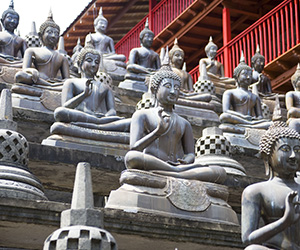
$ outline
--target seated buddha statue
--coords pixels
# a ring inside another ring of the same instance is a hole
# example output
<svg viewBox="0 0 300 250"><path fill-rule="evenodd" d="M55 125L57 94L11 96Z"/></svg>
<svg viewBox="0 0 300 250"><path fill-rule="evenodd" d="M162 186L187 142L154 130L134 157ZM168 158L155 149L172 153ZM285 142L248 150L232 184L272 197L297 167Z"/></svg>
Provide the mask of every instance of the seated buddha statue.
<svg viewBox="0 0 300 250"><path fill-rule="evenodd" d="M102 55L104 68L108 74L110 74L113 79L116 77L123 80L126 73L126 62L125 64L126 59L125 55L117 54L115 52L114 42L112 38L106 35L106 31L108 23L107 19L103 15L102 7L101 6L98 17L94 21L95 33L88 34L86 37L85 44L91 43L97 51L98 50Z"/></svg>
<svg viewBox="0 0 300 250"><path fill-rule="evenodd" d="M67 58L59 52L55 50L59 39L60 28L53 20L52 12L50 10L48 18L40 27L39 34L43 47L33 47L26 49L24 56L23 65L23 69L15 75L15 81L18 83L23 83L29 85L35 85L41 87L52 89L61 89L64 80L70 77L69 68L69 64ZM61 79L56 78L59 72L61 75Z"/></svg>
<svg viewBox="0 0 300 250"><path fill-rule="evenodd" d="M103 130L120 131L129 131L130 119L124 119L121 117L116 116L116 113L113 92L105 81L109 76L104 73L97 78L96 75L98 71L101 59L101 56L99 52L93 48L89 47L84 47L80 52L78 56L78 64L81 74L81 78L73 78L67 79L64 83L62 91L61 100L62 106L54 110L54 117L57 122L52 125L51 130L51 134L58 134L90 139L97 139L97 132L86 129L88 128L101 130L103 125L104 126Z"/></svg>
<svg viewBox="0 0 300 250"><path fill-rule="evenodd" d="M230 88L230 85L235 87L235 80L224 76L224 68L222 64L216 60L215 60L217 52L218 47L217 46L213 41L212 37L210 37L209 42L205 47L205 50L207 58L204 58L200 59L199 64L199 71L200 73L198 82L199 81L209 80L211 81L216 85L222 84L220 85L224 88Z"/></svg>
<svg viewBox="0 0 300 250"><path fill-rule="evenodd" d="M261 54L260 53L260 49L258 44L257 47L256 52L251 59L251 67L253 68L252 77L252 82L257 84L257 88L259 95L264 97L268 96L272 96L276 94L272 93L271 82L269 78L265 75L262 72L264 68L265 64L265 57Z"/></svg>
<svg viewBox="0 0 300 250"><path fill-rule="evenodd" d="M119 85L120 88L137 89L143 92L147 92L148 88L145 83L146 77L154 73L160 68L161 64L159 55L157 53L150 49L153 43L154 33L149 29L148 20L147 18L145 25L145 28L141 32L139 36L141 45L141 47L133 48L130 53L127 65L127 72L125 76L125 81L121 82Z"/></svg>
<svg viewBox="0 0 300 250"><path fill-rule="evenodd" d="M260 151L266 168L266 172L270 175L270 179L266 181L253 184L246 187L242 194L241 215L241 226L242 240L247 246L246 250L289 249L300 249L300 241L299 236L300 226L299 199L300 185L295 180L296 172L300 170L300 135L294 130L289 128L282 122L274 122L262 137L260 143Z"/></svg>
<svg viewBox="0 0 300 250"><path fill-rule="evenodd" d="M244 134L246 126L247 127L262 129L266 129L270 126L270 122L262 118L261 102L259 97L250 91L248 88L252 82L252 70L245 62L244 56L242 51L240 62L238 66L234 70L233 75L237 83L237 87L234 89L226 90L223 95L222 102L223 112L220 116L221 123L220 127L223 131Z"/></svg>
<svg viewBox="0 0 300 250"><path fill-rule="evenodd" d="M212 167L203 166L194 162L195 158L192 128L189 122L174 112L173 108L180 94L181 82L181 78L173 72L170 66L163 65L151 78L150 85L152 93L156 100L156 106L148 109L142 109L135 112L132 117L130 131L130 150L125 157L125 164L128 169L143 170L162 175L175 177L213 182L219 182L223 181L226 175L224 169L218 166Z"/></svg>
<svg viewBox="0 0 300 250"><path fill-rule="evenodd" d="M294 90L295 91L290 91L287 93L285 98L287 111L287 119L288 117L287 123L289 127L294 129L298 132L300 133L300 64L298 64L297 67L296 71L292 77L291 78L291 82L293 86Z"/></svg>
<svg viewBox="0 0 300 250"><path fill-rule="evenodd" d="M25 51L27 47L26 41L14 33L14 32L17 27L19 23L19 15L14 9L14 4L13 0L12 0L10 4L8 9L3 12L1 20L2 26L3 24L4 31L0 31L0 64L10 66L19 67L21 68L22 59L19 57L23 57Z"/></svg>

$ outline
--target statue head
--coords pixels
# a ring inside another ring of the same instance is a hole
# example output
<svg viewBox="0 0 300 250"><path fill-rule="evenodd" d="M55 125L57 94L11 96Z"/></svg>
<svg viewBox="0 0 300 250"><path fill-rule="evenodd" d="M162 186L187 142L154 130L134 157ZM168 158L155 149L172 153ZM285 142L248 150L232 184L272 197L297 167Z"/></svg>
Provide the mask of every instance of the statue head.
<svg viewBox="0 0 300 250"><path fill-rule="evenodd" d="M181 78L174 72L173 72L171 67L169 64L169 54L167 50L161 67L151 78L150 83L150 87L152 92L156 97L157 99L157 95L159 91L161 85L165 85L170 84L170 88L174 89L174 93L175 91L177 92L173 94L177 97L174 98L177 100L179 95L181 82ZM169 87L168 85L167 88Z"/></svg>
<svg viewBox="0 0 300 250"><path fill-rule="evenodd" d="M261 54L260 53L260 49L258 44L257 47L256 52L251 59L251 67L255 69L257 72L261 73L264 68L265 62L265 57Z"/></svg>
<svg viewBox="0 0 300 250"><path fill-rule="evenodd" d="M292 76L291 78L291 82L294 88L294 89L299 91L300 89L300 63L298 63L297 68L295 72Z"/></svg>
<svg viewBox="0 0 300 250"><path fill-rule="evenodd" d="M146 20L145 27L140 33L139 37L140 39L140 43L145 46L145 47L150 48L152 44L154 36L154 33L149 29L148 18ZM148 39L143 39L146 37Z"/></svg>
<svg viewBox="0 0 300 250"><path fill-rule="evenodd" d="M251 67L249 67L245 62L245 60L244 55L242 50L241 55L240 62L234 70L233 75L233 76L238 83L239 84L241 84L239 77L242 71L243 72L248 72L248 73L250 72L252 76L252 71ZM250 85L252 80L252 78L249 84Z"/></svg>
<svg viewBox="0 0 300 250"><path fill-rule="evenodd" d="M218 47L217 46L213 41L212 36L210 36L208 44L205 46L205 50L207 57L211 58L215 58Z"/></svg>
<svg viewBox="0 0 300 250"><path fill-rule="evenodd" d="M83 72L82 67L87 55L90 54L94 57L95 57L96 55L98 64L97 71L95 73L97 72L100 64L101 56L99 52L91 46L89 44L82 48L78 55L77 60L77 64L81 72Z"/></svg>
<svg viewBox="0 0 300 250"><path fill-rule="evenodd" d="M261 138L259 146L261 155L264 160L266 170L266 174L273 178L274 174L292 174L292 179L295 174L300 168L300 134L293 129L289 128L285 122L279 121L275 121L269 128ZM293 156L291 152L295 153Z"/></svg>
<svg viewBox="0 0 300 250"><path fill-rule="evenodd" d="M99 11L99 15L98 16L94 21L95 32L96 31L97 31L105 33L107 28L108 21L107 20L103 15L102 6Z"/></svg>
<svg viewBox="0 0 300 250"><path fill-rule="evenodd" d="M171 61L171 65L173 65L181 67L183 63L184 57L184 51L179 47L177 38L175 38L174 45L172 48L169 52L169 57Z"/></svg>
<svg viewBox="0 0 300 250"><path fill-rule="evenodd" d="M56 30L55 34L57 35L57 43L59 38L58 38L60 31L60 27L54 22L53 17L52 11L50 9L49 14L47 20L43 23L41 25L39 29L39 35L41 40L44 45L45 43L44 38L44 34L47 29L49 27Z"/></svg>
<svg viewBox="0 0 300 250"><path fill-rule="evenodd" d="M14 9L14 4L13 0L11 0L10 4L8 9L3 12L2 15L1 21L5 29L12 31L16 29L19 23L19 15ZM5 21L7 21L6 18L8 16L10 16L10 23L15 22L13 23L11 28L7 27L10 25Z"/></svg>

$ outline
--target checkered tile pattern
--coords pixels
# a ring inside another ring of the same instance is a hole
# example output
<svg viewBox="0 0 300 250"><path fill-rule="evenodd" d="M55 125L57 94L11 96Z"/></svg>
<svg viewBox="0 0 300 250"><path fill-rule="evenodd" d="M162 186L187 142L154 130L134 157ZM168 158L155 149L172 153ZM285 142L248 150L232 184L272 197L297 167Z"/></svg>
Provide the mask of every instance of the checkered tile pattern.
<svg viewBox="0 0 300 250"><path fill-rule="evenodd" d="M113 80L112 79L109 75L103 72L98 72L98 77L97 77L100 82L104 82L105 83L109 86L112 87Z"/></svg>
<svg viewBox="0 0 300 250"><path fill-rule="evenodd" d="M152 107L154 107L155 102L154 101L153 99L147 98L145 99L143 99L138 102L136 106L136 110L147 109L148 109Z"/></svg>
<svg viewBox="0 0 300 250"><path fill-rule="evenodd" d="M197 81L194 85L194 91L198 93L206 93L215 94L215 87L212 81L208 80L201 80Z"/></svg>
<svg viewBox="0 0 300 250"><path fill-rule="evenodd" d="M268 119L272 118L271 117L271 113L269 108L266 104L262 102L261 105L263 118Z"/></svg>
<svg viewBox="0 0 300 250"><path fill-rule="evenodd" d="M199 138L197 142L196 141L195 150L196 156L207 155L211 154L226 155L230 156L231 147L230 143L224 136L220 135L212 135L208 136Z"/></svg>
<svg viewBox="0 0 300 250"><path fill-rule="evenodd" d="M73 249L84 250L88 249L93 250L105 250L103 249L112 250L117 250L117 245L114 239L111 234L103 229L98 228L94 227L80 226L73 226L69 227L62 228L57 230L45 240L44 245L44 250Z"/></svg>
<svg viewBox="0 0 300 250"><path fill-rule="evenodd" d="M27 35L26 34L25 39L27 43L28 47L41 47L41 43L39 37L40 36L31 35Z"/></svg>

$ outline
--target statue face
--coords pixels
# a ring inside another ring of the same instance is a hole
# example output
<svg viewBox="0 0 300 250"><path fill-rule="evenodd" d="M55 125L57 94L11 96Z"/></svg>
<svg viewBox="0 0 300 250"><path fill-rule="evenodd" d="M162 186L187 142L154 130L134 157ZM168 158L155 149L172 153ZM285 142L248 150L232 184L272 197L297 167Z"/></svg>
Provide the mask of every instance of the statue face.
<svg viewBox="0 0 300 250"><path fill-rule="evenodd" d="M215 58L217 53L217 47L213 46L211 46L208 52L208 55L206 55L210 58Z"/></svg>
<svg viewBox="0 0 300 250"><path fill-rule="evenodd" d="M46 28L42 36L42 40L43 42L46 46L48 45L52 47L55 47L57 45L59 38L59 33L58 29L50 26Z"/></svg>
<svg viewBox="0 0 300 250"><path fill-rule="evenodd" d="M237 80L239 84L239 86L244 87L249 87L252 82L252 71L247 69L243 69L240 73Z"/></svg>
<svg viewBox="0 0 300 250"><path fill-rule="evenodd" d="M275 147L270 158L270 164L274 171L274 172L278 173L279 176L287 176L291 175L293 177L296 172L300 170L300 142L298 139L284 138L280 138L276 143Z"/></svg>
<svg viewBox="0 0 300 250"><path fill-rule="evenodd" d="M172 58L171 59L172 64L173 64L180 67L182 66L184 58L184 56L182 52L183 51L176 50L178 51L175 51Z"/></svg>
<svg viewBox="0 0 300 250"><path fill-rule="evenodd" d="M102 19L100 19L97 23L96 27L95 28L96 30L102 33L105 33L107 28L107 24L108 24L106 20Z"/></svg>
<svg viewBox="0 0 300 250"><path fill-rule="evenodd" d="M5 19L3 21L3 25L5 29L11 32L13 32L17 27L19 23L19 19L18 15L12 13L8 13L5 17Z"/></svg>
<svg viewBox="0 0 300 250"><path fill-rule="evenodd" d="M82 70L87 76L92 77L96 74L99 68L100 60L100 56L96 54L88 53L86 54L81 67Z"/></svg>
<svg viewBox="0 0 300 250"><path fill-rule="evenodd" d="M180 82L176 80L170 78L167 78L163 79L157 91L157 92L156 96L159 103L164 104L175 104L176 100L177 101L180 91Z"/></svg>
<svg viewBox="0 0 300 250"><path fill-rule="evenodd" d="M143 46L147 48L150 48L152 45L154 36L150 33L146 33L143 38L142 41Z"/></svg>
<svg viewBox="0 0 300 250"><path fill-rule="evenodd" d="M257 72L261 73L263 71L265 63L265 60L262 58L257 58L253 66L254 66L254 68Z"/></svg>
<svg viewBox="0 0 300 250"><path fill-rule="evenodd" d="M295 89L295 90L300 91L300 75L295 81L293 84Z"/></svg>

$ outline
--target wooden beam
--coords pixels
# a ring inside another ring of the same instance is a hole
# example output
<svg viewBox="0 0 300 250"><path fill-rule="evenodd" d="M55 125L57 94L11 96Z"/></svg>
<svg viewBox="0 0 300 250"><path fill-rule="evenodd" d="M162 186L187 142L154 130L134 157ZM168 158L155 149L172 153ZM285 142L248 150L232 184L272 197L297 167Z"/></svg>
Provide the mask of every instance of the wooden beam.
<svg viewBox="0 0 300 250"><path fill-rule="evenodd" d="M290 81L291 76L295 73L297 65L293 67L286 71L282 74L273 80L271 82L272 90L273 90L280 87Z"/></svg>

